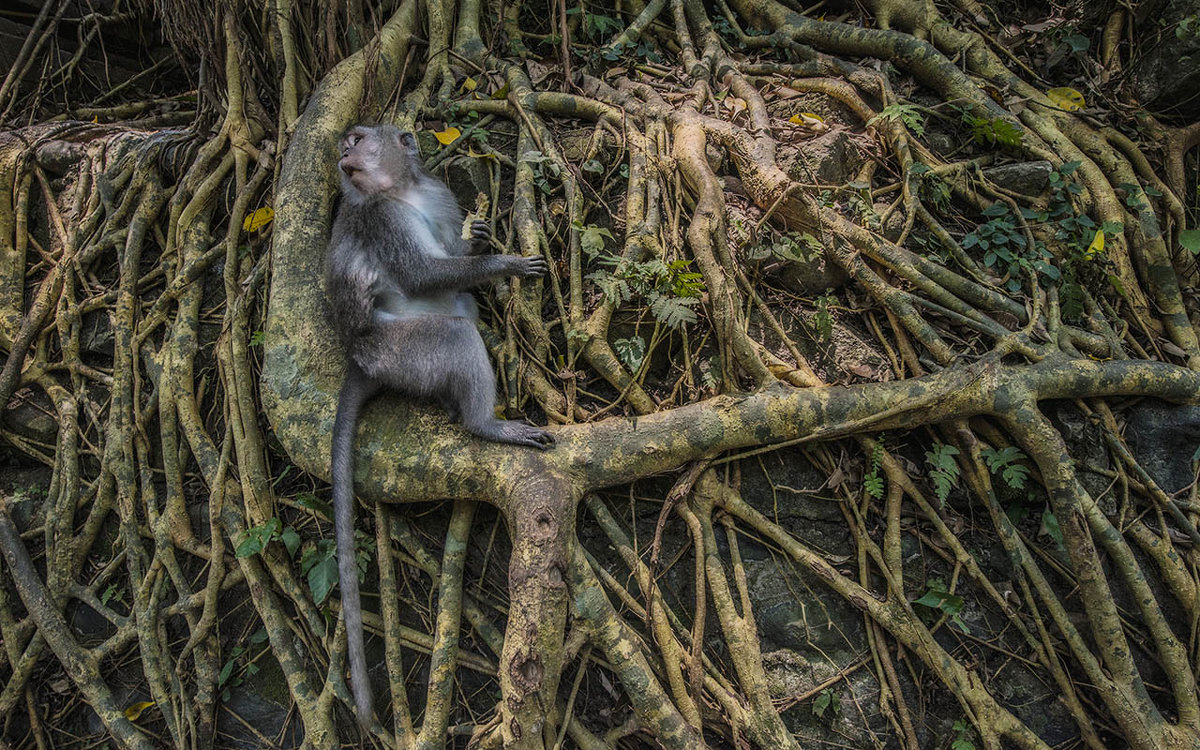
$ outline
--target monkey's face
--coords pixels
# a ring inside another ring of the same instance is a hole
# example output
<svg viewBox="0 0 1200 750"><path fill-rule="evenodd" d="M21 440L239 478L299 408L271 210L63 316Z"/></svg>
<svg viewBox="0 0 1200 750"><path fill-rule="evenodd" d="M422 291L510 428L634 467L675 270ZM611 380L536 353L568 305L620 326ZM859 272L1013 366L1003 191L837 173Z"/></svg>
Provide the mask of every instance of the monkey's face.
<svg viewBox="0 0 1200 750"><path fill-rule="evenodd" d="M356 126L346 132L341 141L341 157L337 165L342 174L343 191L347 193L353 191L365 197L387 192L411 183L412 161L416 152L416 144L413 135L392 126L383 125L374 127Z"/></svg>

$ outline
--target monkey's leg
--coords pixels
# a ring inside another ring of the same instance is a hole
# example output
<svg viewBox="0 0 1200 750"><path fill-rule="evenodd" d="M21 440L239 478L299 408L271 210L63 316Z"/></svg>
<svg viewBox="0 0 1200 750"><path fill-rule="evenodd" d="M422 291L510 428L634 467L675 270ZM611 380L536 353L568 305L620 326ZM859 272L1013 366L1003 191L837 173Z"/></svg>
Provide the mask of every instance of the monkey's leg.
<svg viewBox="0 0 1200 750"><path fill-rule="evenodd" d="M450 373L449 390L450 398L457 403L464 427L471 433L492 441L526 446L545 450L555 442L551 434L544 430L520 422L496 419L494 412L496 384L483 342L476 331L471 327L468 341L462 342L471 349L464 359L466 365L456 372Z"/></svg>
<svg viewBox="0 0 1200 750"><path fill-rule="evenodd" d="M380 388L379 383L366 376L351 357L339 397L333 432L331 468L339 582L347 633L352 688L359 720L366 727L372 720L371 696L364 651L362 615L358 581L358 571L354 540L353 440L362 407Z"/></svg>

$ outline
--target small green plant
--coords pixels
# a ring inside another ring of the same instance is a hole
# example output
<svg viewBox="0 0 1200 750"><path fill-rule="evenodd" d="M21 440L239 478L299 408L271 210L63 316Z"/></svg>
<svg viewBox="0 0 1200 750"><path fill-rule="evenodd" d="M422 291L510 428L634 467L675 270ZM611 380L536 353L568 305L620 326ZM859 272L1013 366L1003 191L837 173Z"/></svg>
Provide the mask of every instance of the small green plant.
<svg viewBox="0 0 1200 750"><path fill-rule="evenodd" d="M974 740L976 736L973 727L965 720L960 719L955 722L951 730L955 732L956 737L951 743L951 750L975 750L976 746Z"/></svg>
<svg viewBox="0 0 1200 750"><path fill-rule="evenodd" d="M619 20L603 14L589 12L579 7L573 7L566 10L567 16L576 15L582 12L582 22L580 27L583 37L589 41L599 43L607 36L620 30L623 25Z"/></svg>
<svg viewBox="0 0 1200 750"><path fill-rule="evenodd" d="M994 118L978 117L965 110L960 110L963 122L968 126L973 140L982 145L990 147L997 146L1013 148L1020 148L1024 133L1017 125L1003 118Z"/></svg>
<svg viewBox="0 0 1200 750"><path fill-rule="evenodd" d="M830 308L837 304L838 300L832 293L832 289L827 289L824 294L816 298L815 303L816 309L813 320L820 341L827 343L832 340L833 324L833 319Z"/></svg>
<svg viewBox="0 0 1200 750"><path fill-rule="evenodd" d="M870 125L881 119L902 122L906 128L918 137L923 137L925 132L925 117L920 107L912 104L897 103L886 107L868 121L866 125Z"/></svg>
<svg viewBox="0 0 1200 750"><path fill-rule="evenodd" d="M812 235L806 232L788 232L776 236L769 242L764 242L760 244L750 244L745 247L745 256L751 260L763 260L770 257L774 257L784 261L799 262L810 262L823 252L823 248L820 242Z"/></svg>
<svg viewBox="0 0 1200 750"><path fill-rule="evenodd" d="M107 605L111 601L123 604L126 593L124 589L115 583L108 585L99 597L101 604Z"/></svg>
<svg viewBox="0 0 1200 750"><path fill-rule="evenodd" d="M306 547L300 558L301 573L305 575L315 603L319 606L324 602L338 580L338 570L336 556L336 541L331 539L323 539L310 546ZM360 564L360 579L365 572Z"/></svg>
<svg viewBox="0 0 1200 750"><path fill-rule="evenodd" d="M962 620L960 615L966 605L963 598L950 592L945 583L939 579L929 579L927 583L925 592L917 599L913 603L942 613L949 617L950 622L964 633L970 633L969 628Z"/></svg>
<svg viewBox="0 0 1200 750"><path fill-rule="evenodd" d="M230 690L242 684L243 680L243 675L252 676L260 670L254 662L248 662L242 672L235 674L234 670L239 659L248 652L248 647L238 644L231 650L229 656L218 675L218 688L221 692L221 701L228 701L230 697ZM265 629L261 628L250 636L249 642L251 647L264 643L268 637Z"/></svg>
<svg viewBox="0 0 1200 750"><path fill-rule="evenodd" d="M640 369L646 353L646 341L638 335L627 338L618 339L613 342L613 347L617 356L630 371L635 373Z"/></svg>
<svg viewBox="0 0 1200 750"><path fill-rule="evenodd" d="M262 552L269 543L280 536L282 529L282 522L277 517L273 517L264 523L246 530L243 534L241 540L235 548L235 557L240 558L249 557Z"/></svg>
<svg viewBox="0 0 1200 750"><path fill-rule="evenodd" d="M546 195L552 195L558 186L551 183L551 179L558 181L561 176L561 168L558 163L546 155L536 151L529 151L522 154L521 160L528 163L533 172L535 186Z"/></svg>
<svg viewBox="0 0 1200 750"><path fill-rule="evenodd" d="M1031 246L1006 204L997 202L982 211L989 219L963 238L961 245L964 249L979 248L984 251L983 265L1005 273L1005 286L1013 293L1021 290L1021 277L1023 273L1036 271L1052 281L1057 281L1062 274L1051 262L1053 257L1042 243L1036 242Z"/></svg>
<svg viewBox="0 0 1200 750"><path fill-rule="evenodd" d="M930 166L921 162L913 161L909 172L919 178L918 189L921 200L928 204L932 204L939 214L948 212L952 195L950 186L933 172Z"/></svg>
<svg viewBox="0 0 1200 750"><path fill-rule="evenodd" d="M1189 252L1194 256L1200 255L1200 230L1193 229L1191 230L1184 230L1179 233L1178 242L1181 247Z"/></svg>
<svg viewBox="0 0 1200 750"><path fill-rule="evenodd" d="M990 471L994 474L999 472L1003 481L1013 489L1023 489L1029 473L1029 468L1023 464L1016 462L1026 460L1025 454L1018 448L1014 446L1009 446L998 451L990 448L981 450L981 454L985 460Z"/></svg>
<svg viewBox="0 0 1200 750"><path fill-rule="evenodd" d="M619 258L607 255L595 256L595 263L608 267L588 274L586 278L596 283L612 304L624 304L636 296L646 299L654 318L672 330L696 321L696 313L692 308L697 305L706 289L702 274L689 270L691 261L680 259L667 262L657 258L639 262L624 262Z"/></svg>
<svg viewBox="0 0 1200 750"><path fill-rule="evenodd" d="M816 697L812 706L812 714L822 719L828 710L833 718L841 715L841 706L839 694L831 687L827 687L820 692Z"/></svg>
<svg viewBox="0 0 1200 750"><path fill-rule="evenodd" d="M594 260L605 251L605 239L616 241L614 237L608 229L595 225L584 225L576 221L573 226L579 233L581 249L588 255L589 259Z"/></svg>
<svg viewBox="0 0 1200 750"><path fill-rule="evenodd" d="M1041 521L1042 521L1039 533L1044 533L1052 539L1060 550L1065 549L1063 536L1059 522L1053 511L1047 508L1043 512Z"/></svg>
<svg viewBox="0 0 1200 750"><path fill-rule="evenodd" d="M954 457L961 452L953 446L940 443L936 443L926 454L926 459L932 468L929 473L930 478L934 485L935 494L940 503L944 503L948 497L951 488L955 486L960 472L958 465Z"/></svg>
<svg viewBox="0 0 1200 750"><path fill-rule="evenodd" d="M1182 18L1175 26L1174 33L1177 39L1184 40L1200 37L1200 16L1194 14Z"/></svg>
<svg viewBox="0 0 1200 750"><path fill-rule="evenodd" d="M879 438L873 447L870 458L870 470L864 477L863 486L866 493L877 501L883 497L885 486L883 477L878 473L884 448L882 438Z"/></svg>

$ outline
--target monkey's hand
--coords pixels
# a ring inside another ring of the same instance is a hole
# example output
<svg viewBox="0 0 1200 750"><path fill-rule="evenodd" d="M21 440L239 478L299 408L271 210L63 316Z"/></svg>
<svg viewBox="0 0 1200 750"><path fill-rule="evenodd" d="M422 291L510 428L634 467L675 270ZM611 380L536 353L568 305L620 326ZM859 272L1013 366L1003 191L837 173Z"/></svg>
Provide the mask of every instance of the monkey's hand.
<svg viewBox="0 0 1200 750"><path fill-rule="evenodd" d="M540 277L547 273L548 269L547 264L543 257L509 256L504 256L510 259L509 264L509 274L522 278Z"/></svg>
<svg viewBox="0 0 1200 750"><path fill-rule="evenodd" d="M493 235L492 230L488 222L476 219L472 222L470 227L471 235L471 248L473 253L480 253L490 245Z"/></svg>

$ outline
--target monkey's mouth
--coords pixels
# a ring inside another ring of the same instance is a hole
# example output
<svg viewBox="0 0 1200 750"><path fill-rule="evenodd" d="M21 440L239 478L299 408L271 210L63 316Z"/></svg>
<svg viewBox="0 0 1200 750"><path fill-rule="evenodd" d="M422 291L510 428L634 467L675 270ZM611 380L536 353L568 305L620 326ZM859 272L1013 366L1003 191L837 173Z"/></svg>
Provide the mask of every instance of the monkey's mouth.
<svg viewBox="0 0 1200 750"><path fill-rule="evenodd" d="M342 163L339 165L341 170L345 173L347 177L353 178L355 174L361 170L361 169L351 164L347 163Z"/></svg>

